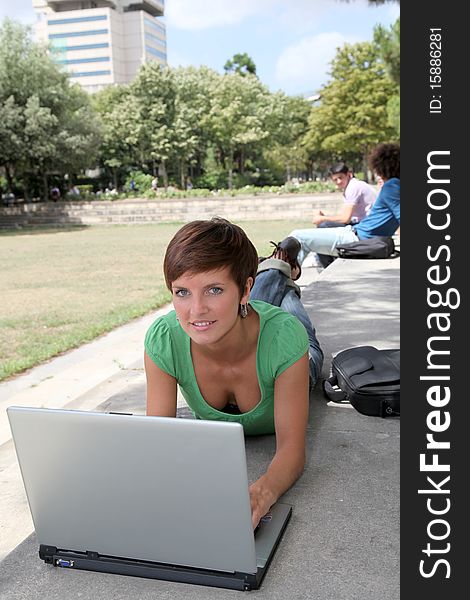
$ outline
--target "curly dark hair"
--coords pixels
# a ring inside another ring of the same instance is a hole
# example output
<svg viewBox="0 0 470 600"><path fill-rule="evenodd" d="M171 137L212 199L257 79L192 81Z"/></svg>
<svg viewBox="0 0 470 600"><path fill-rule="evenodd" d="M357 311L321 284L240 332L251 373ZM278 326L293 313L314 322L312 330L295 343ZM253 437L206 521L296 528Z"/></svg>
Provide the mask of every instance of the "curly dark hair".
<svg viewBox="0 0 470 600"><path fill-rule="evenodd" d="M381 143L372 151L369 157L369 164L371 169L378 175L384 179L400 178L400 145L393 143Z"/></svg>

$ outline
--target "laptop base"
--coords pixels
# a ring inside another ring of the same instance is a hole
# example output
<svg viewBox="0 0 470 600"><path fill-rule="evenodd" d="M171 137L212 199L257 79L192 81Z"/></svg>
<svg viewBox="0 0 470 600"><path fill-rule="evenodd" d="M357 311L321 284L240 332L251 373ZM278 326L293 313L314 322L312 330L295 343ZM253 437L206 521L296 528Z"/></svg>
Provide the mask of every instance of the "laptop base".
<svg viewBox="0 0 470 600"><path fill-rule="evenodd" d="M263 566L258 568L256 573L225 572L199 568L187 567L162 563L102 555L93 551L80 552L58 549L57 547L41 544L39 548L39 556L45 563L59 568L84 570L155 579L245 591L255 590L259 588L292 513L292 508L287 505L278 505L278 509L282 509L282 518L277 526L276 539Z"/></svg>
<svg viewBox="0 0 470 600"><path fill-rule="evenodd" d="M133 560L101 555L95 552L74 552L66 550L61 550L51 546L40 545L39 555L47 564L51 564L55 567L84 570L156 579L246 591L258 588L259 584L257 574L233 573L228 573L195 568L185 567L147 561Z"/></svg>

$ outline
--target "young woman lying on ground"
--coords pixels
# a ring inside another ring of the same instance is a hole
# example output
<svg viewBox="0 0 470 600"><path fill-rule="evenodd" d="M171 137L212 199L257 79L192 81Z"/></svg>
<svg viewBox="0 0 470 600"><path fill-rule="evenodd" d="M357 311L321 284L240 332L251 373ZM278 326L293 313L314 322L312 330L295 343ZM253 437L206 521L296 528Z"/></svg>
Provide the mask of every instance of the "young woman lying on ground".
<svg viewBox="0 0 470 600"><path fill-rule="evenodd" d="M315 335L315 331L301 303L299 290L290 278L301 245L295 240L277 246L273 258L260 263L260 273L257 277L258 261L256 249L241 228L223 219L191 222L180 229L168 245L164 261L165 282L172 293L174 310L156 319L147 332L145 343L145 365L147 380L147 415L176 417L178 384L189 406L197 418L240 422L247 435L276 433L276 452L265 473L249 487L254 528L276 501L301 476L305 461L305 435L308 417L309 391L309 373L313 385L321 370L323 355Z"/></svg>

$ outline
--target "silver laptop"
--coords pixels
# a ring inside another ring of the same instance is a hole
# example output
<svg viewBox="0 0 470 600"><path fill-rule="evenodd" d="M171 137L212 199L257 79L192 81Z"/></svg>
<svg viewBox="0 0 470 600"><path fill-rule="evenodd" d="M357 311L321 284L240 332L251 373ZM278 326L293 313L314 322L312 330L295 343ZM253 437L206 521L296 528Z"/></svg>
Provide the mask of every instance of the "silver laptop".
<svg viewBox="0 0 470 600"><path fill-rule="evenodd" d="M7 409L19 463L40 548L40 557L52 566L108 572L245 590L258 588L291 514L290 505L277 503L262 520L255 535L252 528L243 428L235 423L36 408L11 407Z"/></svg>

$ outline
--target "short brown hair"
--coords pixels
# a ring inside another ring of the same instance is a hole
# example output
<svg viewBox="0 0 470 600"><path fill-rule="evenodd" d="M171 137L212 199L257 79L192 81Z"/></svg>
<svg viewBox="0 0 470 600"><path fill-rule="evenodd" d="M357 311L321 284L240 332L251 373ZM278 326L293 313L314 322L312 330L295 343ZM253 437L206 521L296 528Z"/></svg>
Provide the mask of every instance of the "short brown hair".
<svg viewBox="0 0 470 600"><path fill-rule="evenodd" d="M387 180L395 177L400 179L400 145L393 143L382 143L374 148L369 157L369 164L372 170L381 177Z"/></svg>
<svg viewBox="0 0 470 600"><path fill-rule="evenodd" d="M243 230L238 226L222 218L215 217L209 220L197 220L186 224L177 232L168 245L165 256L163 267L166 284L170 292L172 283L186 272L197 273L229 267L232 276L240 291L240 295L244 294L246 282L249 277L255 278L258 265L258 257L256 249Z"/></svg>

